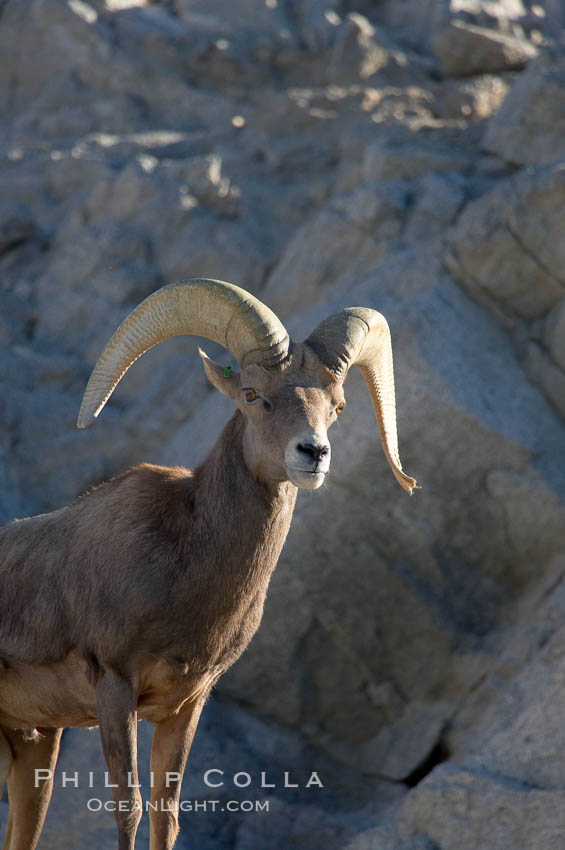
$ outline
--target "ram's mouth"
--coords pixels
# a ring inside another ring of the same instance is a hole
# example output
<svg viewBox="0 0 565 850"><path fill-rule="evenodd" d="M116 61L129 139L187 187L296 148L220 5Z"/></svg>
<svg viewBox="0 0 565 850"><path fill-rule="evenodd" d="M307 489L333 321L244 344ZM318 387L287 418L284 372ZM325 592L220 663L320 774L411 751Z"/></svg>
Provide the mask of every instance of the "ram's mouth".
<svg viewBox="0 0 565 850"><path fill-rule="evenodd" d="M326 472L318 470L308 470L291 467L287 467L287 471L290 481L298 488L306 490L314 490L319 488L324 483Z"/></svg>

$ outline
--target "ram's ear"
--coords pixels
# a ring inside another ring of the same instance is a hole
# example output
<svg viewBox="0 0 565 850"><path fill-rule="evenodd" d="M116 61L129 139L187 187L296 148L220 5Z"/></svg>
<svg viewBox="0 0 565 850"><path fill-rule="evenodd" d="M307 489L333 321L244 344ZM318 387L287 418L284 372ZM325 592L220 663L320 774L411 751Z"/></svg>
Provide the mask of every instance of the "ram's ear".
<svg viewBox="0 0 565 850"><path fill-rule="evenodd" d="M205 371L209 381L215 387L221 392L233 399L237 404L241 384L240 377L240 373L232 367L217 363L207 356L205 352L199 348L199 353L202 359Z"/></svg>

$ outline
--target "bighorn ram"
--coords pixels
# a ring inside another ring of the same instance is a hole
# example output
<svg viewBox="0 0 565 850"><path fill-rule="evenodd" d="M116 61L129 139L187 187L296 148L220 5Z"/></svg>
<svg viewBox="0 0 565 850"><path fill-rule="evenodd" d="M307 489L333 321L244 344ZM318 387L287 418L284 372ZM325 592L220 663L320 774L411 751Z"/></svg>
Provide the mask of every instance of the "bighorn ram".
<svg viewBox="0 0 565 850"><path fill-rule="evenodd" d="M342 387L351 364L360 368L372 397L384 450L397 481L410 493L416 482L402 472L397 446L393 368L389 330L385 318L373 309L349 308L323 321L304 343L293 344L280 321L266 306L241 288L217 281L197 279L159 289L133 311L109 340L89 380L77 423L84 428L98 415L127 369L144 351L175 334L196 334L214 340L233 353L242 368L239 373L219 365L200 352L210 383L232 398L237 408L208 458L196 470L140 465L83 495L70 507L9 524L0 531L0 779L7 776L10 808L4 850L32 850L38 841L52 790L51 782L34 783L34 769L54 769L62 727L99 725L104 753L112 783L120 850L133 849L142 803L137 786L136 726L139 718L155 723L151 759L154 782L151 800L168 802L150 810L150 850L171 850L178 831L177 810L182 775L201 709L214 683L242 652L259 626L269 581L289 529L298 488L313 490L321 485L331 463L327 431L345 405ZM167 787L166 773L180 777Z"/></svg>

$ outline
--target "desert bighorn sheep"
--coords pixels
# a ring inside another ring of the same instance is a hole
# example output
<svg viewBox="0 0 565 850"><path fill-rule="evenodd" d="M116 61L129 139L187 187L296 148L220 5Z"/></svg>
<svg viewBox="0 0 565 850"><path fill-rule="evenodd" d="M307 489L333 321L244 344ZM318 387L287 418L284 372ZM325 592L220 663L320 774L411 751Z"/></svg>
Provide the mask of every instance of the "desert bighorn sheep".
<svg viewBox="0 0 565 850"><path fill-rule="evenodd" d="M135 308L110 339L90 376L77 423L84 428L98 415L127 369L144 351L175 334L196 334L218 342L235 355L242 372L219 366L200 351L210 383L232 398L237 408L208 458L195 470L141 465L93 489L68 508L8 524L0 532L0 780L7 775L10 808L4 850L32 850L38 841L53 786L48 780L34 787L34 769L54 770L63 726L100 726L103 750L112 782L120 850L132 850L141 810L137 773L136 730L138 718L155 723L151 759L154 782L151 800L168 802L150 810L150 850L171 850L178 831L177 811L182 774L201 710L211 687L246 647L260 623L267 587L289 529L298 488L313 490L321 485L331 463L327 431L345 405L342 386L351 365L359 366L372 397L384 451L398 483L411 493L416 481L404 474L398 457L393 368L389 329L384 316L369 308L347 308L322 322L304 343L293 344L279 319L257 299L236 285L198 278L158 290ZM166 773L179 776L172 784L165 781Z"/></svg>

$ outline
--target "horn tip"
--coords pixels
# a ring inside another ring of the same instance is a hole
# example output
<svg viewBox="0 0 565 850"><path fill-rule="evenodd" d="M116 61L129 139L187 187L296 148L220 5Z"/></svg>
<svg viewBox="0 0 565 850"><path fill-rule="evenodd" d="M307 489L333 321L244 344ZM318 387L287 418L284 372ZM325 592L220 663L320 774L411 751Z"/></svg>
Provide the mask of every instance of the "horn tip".
<svg viewBox="0 0 565 850"><path fill-rule="evenodd" d="M93 423L98 414L96 413L91 415L85 411L81 409L77 418L76 427L79 429L83 429L87 427Z"/></svg>
<svg viewBox="0 0 565 850"><path fill-rule="evenodd" d="M405 474L401 471L394 470L396 479L402 488L408 492L411 497L415 490L423 489L419 484L418 486L416 479L413 478Z"/></svg>

